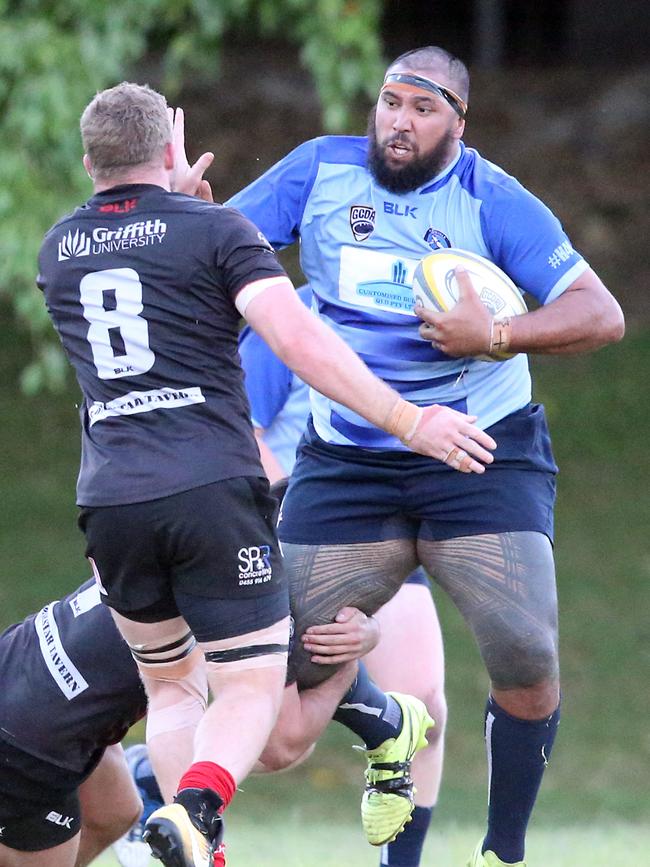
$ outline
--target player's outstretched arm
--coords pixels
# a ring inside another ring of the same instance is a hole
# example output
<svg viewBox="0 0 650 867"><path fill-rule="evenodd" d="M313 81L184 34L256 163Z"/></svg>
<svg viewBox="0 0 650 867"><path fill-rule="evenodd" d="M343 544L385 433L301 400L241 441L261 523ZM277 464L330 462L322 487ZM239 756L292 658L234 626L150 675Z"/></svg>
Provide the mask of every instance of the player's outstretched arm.
<svg viewBox="0 0 650 867"><path fill-rule="evenodd" d="M423 409L401 399L398 393L373 374L351 348L302 304L288 279L280 279L257 294L251 289L255 284L244 287L240 294L251 298L241 311L247 320L273 350L298 376L324 395L346 406L380 428L396 436L416 452L443 461L463 472L482 472L493 459L490 451L497 446L492 438L473 424L476 419L446 407L433 406Z"/></svg>

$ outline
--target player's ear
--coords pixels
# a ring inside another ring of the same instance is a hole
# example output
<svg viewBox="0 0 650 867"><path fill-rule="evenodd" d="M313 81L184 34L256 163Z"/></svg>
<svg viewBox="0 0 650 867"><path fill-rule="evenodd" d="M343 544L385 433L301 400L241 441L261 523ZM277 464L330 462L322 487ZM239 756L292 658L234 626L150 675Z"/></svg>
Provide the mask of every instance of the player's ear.
<svg viewBox="0 0 650 867"><path fill-rule="evenodd" d="M457 117L456 122L455 128L453 130L453 135L457 140L461 139L464 133L465 125L465 121L463 118Z"/></svg>
<svg viewBox="0 0 650 867"><path fill-rule="evenodd" d="M174 169L175 160L175 156L174 147L172 142L167 142L164 147L164 166L165 170L170 171Z"/></svg>
<svg viewBox="0 0 650 867"><path fill-rule="evenodd" d="M87 154L84 154L82 162L85 169L90 179L94 181L93 169L89 158Z"/></svg>

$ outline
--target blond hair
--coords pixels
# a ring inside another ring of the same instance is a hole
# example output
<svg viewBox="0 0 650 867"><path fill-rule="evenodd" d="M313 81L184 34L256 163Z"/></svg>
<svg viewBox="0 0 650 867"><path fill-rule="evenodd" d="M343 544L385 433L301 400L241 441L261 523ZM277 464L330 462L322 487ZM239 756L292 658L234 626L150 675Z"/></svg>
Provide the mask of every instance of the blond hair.
<svg viewBox="0 0 650 867"><path fill-rule="evenodd" d="M165 97L146 85L123 82L116 86L97 93L82 114L80 121L81 136L85 152L88 156L95 177L110 178L126 173L133 168L152 164L162 159L165 146L171 141L171 130Z"/></svg>

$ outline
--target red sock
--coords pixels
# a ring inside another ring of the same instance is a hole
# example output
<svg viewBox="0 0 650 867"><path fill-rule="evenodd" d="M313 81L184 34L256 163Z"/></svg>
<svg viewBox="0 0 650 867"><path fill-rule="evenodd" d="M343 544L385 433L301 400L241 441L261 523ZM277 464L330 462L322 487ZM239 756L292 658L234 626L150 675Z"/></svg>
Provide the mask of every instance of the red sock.
<svg viewBox="0 0 650 867"><path fill-rule="evenodd" d="M226 863L225 856L225 844L222 842L218 847L214 854L213 859L213 867L225 867Z"/></svg>
<svg viewBox="0 0 650 867"><path fill-rule="evenodd" d="M179 783L177 792L187 788L194 788L199 789L208 788L217 792L223 802L223 810L230 803L236 789L236 784L231 774L224 768L212 762L203 761L192 764L182 777Z"/></svg>

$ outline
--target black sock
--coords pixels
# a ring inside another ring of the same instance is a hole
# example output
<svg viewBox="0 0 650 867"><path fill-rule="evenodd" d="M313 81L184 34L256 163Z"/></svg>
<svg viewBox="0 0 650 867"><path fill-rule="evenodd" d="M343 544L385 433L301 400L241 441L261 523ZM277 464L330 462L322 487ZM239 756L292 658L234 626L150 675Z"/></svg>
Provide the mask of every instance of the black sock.
<svg viewBox="0 0 650 867"><path fill-rule="evenodd" d="M486 707L485 732L488 761L490 772L488 822L488 830L483 845L483 851L492 850L503 862L514 863L523 860L526 829L537 795L545 767L550 756L560 718L560 709L539 721L522 720L508 715L490 696Z"/></svg>
<svg viewBox="0 0 650 867"><path fill-rule="evenodd" d="M359 661L359 670L356 678L335 712L333 719L347 727L364 741L367 749L374 749L387 739L396 737L401 732L402 715L400 706L393 698L382 691L372 682L363 663Z"/></svg>
<svg viewBox="0 0 650 867"><path fill-rule="evenodd" d="M432 814L433 808L416 806L412 814L412 820L406 824L403 830L394 841L383 846L381 850L381 860L380 867L419 867L422 851Z"/></svg>

